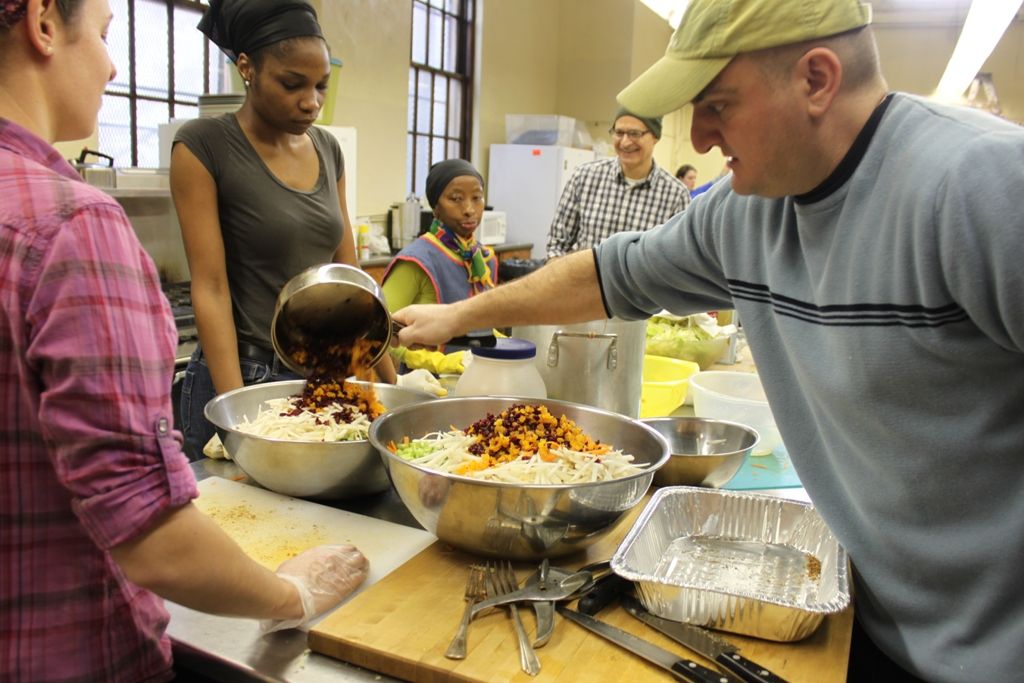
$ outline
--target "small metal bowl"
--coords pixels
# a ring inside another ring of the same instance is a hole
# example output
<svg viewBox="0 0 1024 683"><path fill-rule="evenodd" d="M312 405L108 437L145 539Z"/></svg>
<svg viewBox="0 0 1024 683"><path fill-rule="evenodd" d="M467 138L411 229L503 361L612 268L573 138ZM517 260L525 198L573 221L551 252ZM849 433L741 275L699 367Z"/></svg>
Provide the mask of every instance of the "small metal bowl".
<svg viewBox="0 0 1024 683"><path fill-rule="evenodd" d="M563 401L509 397L457 397L402 407L379 418L371 425L369 439L379 451L399 497L422 526L446 543L471 553L504 559L535 560L578 552L610 533L627 512L640 502L648 490L655 472L669 457L666 441L649 427L619 414ZM518 484L493 482L431 470L401 458L388 449L387 443L419 438L429 433L467 427L489 414L496 414L518 403L547 406L552 414L568 416L593 438L633 455L635 464L648 466L644 471L620 479L579 484Z"/></svg>
<svg viewBox="0 0 1024 683"><path fill-rule="evenodd" d="M759 440L759 434L750 427L733 422L695 417L644 418L642 422L662 435L668 442L671 455L669 462L656 473L654 480L655 486L698 485L719 488L730 480L740 468Z"/></svg>
<svg viewBox="0 0 1024 683"><path fill-rule="evenodd" d="M301 379L252 385L222 394L208 403L205 409L206 418L215 425L226 451L246 474L265 488L282 494L297 497L336 500L383 492L389 485L387 474L374 447L366 440L331 442L282 440L259 436L237 430L235 426L245 418L254 419L266 400L300 395L305 383ZM389 410L411 403L435 400L434 396L426 392L387 384L373 383L373 387L378 399Z"/></svg>

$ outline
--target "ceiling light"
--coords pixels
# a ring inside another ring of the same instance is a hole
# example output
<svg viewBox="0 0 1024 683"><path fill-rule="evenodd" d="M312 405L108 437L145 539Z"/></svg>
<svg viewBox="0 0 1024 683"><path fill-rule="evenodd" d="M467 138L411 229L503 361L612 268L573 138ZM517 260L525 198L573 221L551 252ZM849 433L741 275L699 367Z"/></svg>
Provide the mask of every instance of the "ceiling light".
<svg viewBox="0 0 1024 683"><path fill-rule="evenodd" d="M686 10L689 0L641 0L643 4L667 21L673 30L677 28Z"/></svg>
<svg viewBox="0 0 1024 683"><path fill-rule="evenodd" d="M934 95L936 99L947 101L960 101L965 91L977 75L1021 6L1022 0L973 0L967 15L963 28L948 64Z"/></svg>

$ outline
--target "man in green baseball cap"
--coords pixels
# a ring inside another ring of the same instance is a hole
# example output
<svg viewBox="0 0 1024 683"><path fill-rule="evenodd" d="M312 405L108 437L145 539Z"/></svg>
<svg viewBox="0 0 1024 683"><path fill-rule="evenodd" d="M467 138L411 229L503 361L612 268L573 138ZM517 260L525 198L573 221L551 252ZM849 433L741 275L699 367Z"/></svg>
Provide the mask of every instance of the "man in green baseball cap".
<svg viewBox="0 0 1024 683"><path fill-rule="evenodd" d="M645 115L661 115L693 102L692 144L700 154L717 145L728 158L734 192L772 197L801 194L816 186L846 150L887 89L879 67L872 35L864 30L871 18L870 6L855 0L823 0L819 2L783 2L779 0L698 0L691 3L664 56L618 95L621 105ZM802 113L787 96L800 87L802 78L815 90ZM781 124L766 136L766 127L773 123ZM820 140L817 133L828 135L830 140Z"/></svg>
<svg viewBox="0 0 1024 683"><path fill-rule="evenodd" d="M853 0L812 2L768 0L705 0L692 3L662 58L619 94L618 99L628 109L646 116L662 116L693 100L736 56L828 37L859 29L869 24L871 19L870 5Z"/></svg>
<svg viewBox="0 0 1024 683"><path fill-rule="evenodd" d="M592 250L557 258L531 275L449 307L405 309L396 313L402 344L437 344L473 328L570 323L609 317L640 319L665 310L678 315L735 308L790 459L809 497L851 559L856 621L847 680L1020 681L1024 600L1019 577L1024 555L1024 479L1022 467L1024 384L1024 220L1018 193L1024 186L1024 128L988 114L889 90L881 73L867 6L854 0L692 0L663 58L619 94L620 104L641 116L657 116L692 103L691 140L699 153L717 146L729 159L730 173L681 213L651 231L613 235ZM828 561L819 587L839 591L841 556Z"/></svg>

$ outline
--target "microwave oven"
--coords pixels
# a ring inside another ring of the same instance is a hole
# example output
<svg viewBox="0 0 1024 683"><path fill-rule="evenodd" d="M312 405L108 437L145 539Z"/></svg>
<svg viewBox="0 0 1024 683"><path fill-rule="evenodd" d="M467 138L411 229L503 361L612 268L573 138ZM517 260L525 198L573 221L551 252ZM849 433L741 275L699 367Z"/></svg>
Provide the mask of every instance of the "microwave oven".
<svg viewBox="0 0 1024 683"><path fill-rule="evenodd" d="M502 244L506 241L507 225L507 219L506 212L502 211L485 210L477 232L477 239L481 244L490 245L497 245Z"/></svg>

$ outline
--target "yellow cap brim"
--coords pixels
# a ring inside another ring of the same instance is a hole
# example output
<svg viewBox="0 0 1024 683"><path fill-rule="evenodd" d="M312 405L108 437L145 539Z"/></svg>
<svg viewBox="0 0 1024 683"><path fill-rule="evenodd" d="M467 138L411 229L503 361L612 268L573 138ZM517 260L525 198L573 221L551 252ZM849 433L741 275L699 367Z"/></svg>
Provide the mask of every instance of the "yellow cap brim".
<svg viewBox="0 0 1024 683"><path fill-rule="evenodd" d="M657 117L675 111L696 98L726 66L733 57L697 59L679 59L663 56L617 95L617 101L625 108L642 116Z"/></svg>

